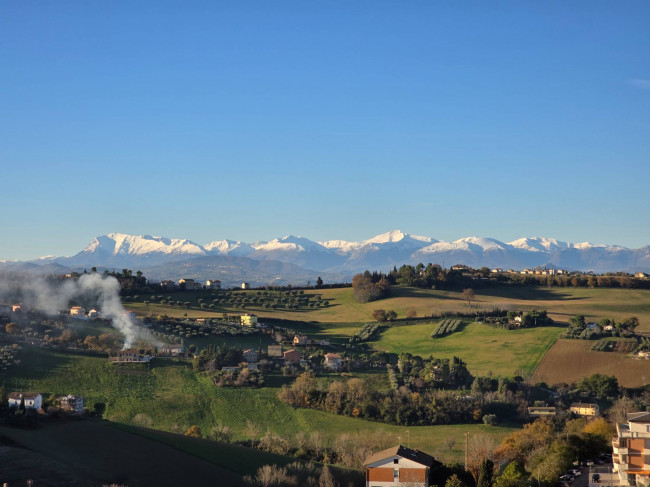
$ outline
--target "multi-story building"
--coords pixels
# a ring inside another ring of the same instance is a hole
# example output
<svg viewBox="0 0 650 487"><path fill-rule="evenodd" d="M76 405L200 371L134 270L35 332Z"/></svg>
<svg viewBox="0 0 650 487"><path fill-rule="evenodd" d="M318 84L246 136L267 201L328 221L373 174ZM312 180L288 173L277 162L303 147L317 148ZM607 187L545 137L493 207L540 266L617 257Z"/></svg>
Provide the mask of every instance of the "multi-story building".
<svg viewBox="0 0 650 487"><path fill-rule="evenodd" d="M627 414L628 424L617 424L617 436L612 440L613 450L613 471L618 473L621 485L635 485L639 487L650 487L650 412L637 412Z"/></svg>

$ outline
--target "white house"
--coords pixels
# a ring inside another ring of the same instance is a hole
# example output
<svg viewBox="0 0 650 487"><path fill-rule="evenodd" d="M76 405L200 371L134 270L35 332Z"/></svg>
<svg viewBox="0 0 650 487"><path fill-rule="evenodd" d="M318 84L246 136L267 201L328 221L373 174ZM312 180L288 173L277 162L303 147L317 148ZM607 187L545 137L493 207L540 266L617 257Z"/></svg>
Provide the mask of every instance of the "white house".
<svg viewBox="0 0 650 487"><path fill-rule="evenodd" d="M219 280L214 279L210 280L207 280L206 283L206 288L211 289L221 289L221 281Z"/></svg>
<svg viewBox="0 0 650 487"><path fill-rule="evenodd" d="M98 317L99 314L97 310L95 309L91 309L88 313L88 317L90 318L94 318Z"/></svg>
<svg viewBox="0 0 650 487"><path fill-rule="evenodd" d="M341 367L341 355L333 353L329 353L324 356L325 358L324 365L327 369L338 371Z"/></svg>
<svg viewBox="0 0 650 487"><path fill-rule="evenodd" d="M72 411L79 414L83 412L84 402L83 396L77 396L69 394L70 395L60 397L59 401L63 410Z"/></svg>
<svg viewBox="0 0 650 487"><path fill-rule="evenodd" d="M250 289L250 284L246 282L243 282L241 285L241 289L247 290Z"/></svg>
<svg viewBox="0 0 650 487"><path fill-rule="evenodd" d="M27 392L23 393L13 392L8 395L8 407L19 407L24 400L25 409L32 409L37 410L42 407L42 397L40 393Z"/></svg>

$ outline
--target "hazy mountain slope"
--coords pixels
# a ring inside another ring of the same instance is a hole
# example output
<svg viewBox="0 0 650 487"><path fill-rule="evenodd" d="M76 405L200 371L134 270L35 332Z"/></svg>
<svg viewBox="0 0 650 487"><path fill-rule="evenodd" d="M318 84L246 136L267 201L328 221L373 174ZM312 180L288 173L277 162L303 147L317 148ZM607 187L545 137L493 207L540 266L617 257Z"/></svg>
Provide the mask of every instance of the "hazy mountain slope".
<svg viewBox="0 0 650 487"><path fill-rule="evenodd" d="M149 280L158 281L165 279L177 280L181 278L190 278L202 281L209 279L218 279L222 281L222 287L240 286L242 282L249 282L253 287L268 285L306 285L309 281L313 286L319 275L327 282L344 282L346 277L342 274L330 273L321 273L304 269L290 263L267 260L257 260L246 257L230 256L205 256L142 269Z"/></svg>

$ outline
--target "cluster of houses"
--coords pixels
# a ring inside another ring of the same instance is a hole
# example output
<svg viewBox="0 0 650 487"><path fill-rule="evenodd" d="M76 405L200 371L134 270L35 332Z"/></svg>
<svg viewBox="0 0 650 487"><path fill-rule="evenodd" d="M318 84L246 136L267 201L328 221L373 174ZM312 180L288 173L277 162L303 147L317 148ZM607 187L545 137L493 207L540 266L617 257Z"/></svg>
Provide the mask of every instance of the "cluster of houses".
<svg viewBox="0 0 650 487"><path fill-rule="evenodd" d="M133 349L126 349L117 352L115 355L109 357L110 363L147 363L153 360L154 356L151 352L143 353L139 350ZM185 355L186 351L185 346L181 343L174 343L172 344L164 344L157 348L156 357L180 357Z"/></svg>
<svg viewBox="0 0 650 487"><path fill-rule="evenodd" d="M8 395L8 408L20 408L22 406L27 410L33 410L37 411L41 409L43 405L43 399L41 394L37 392L13 392ZM78 396L69 394L56 399L60 409L70 412L80 414L83 412L84 404L84 400L83 396Z"/></svg>
<svg viewBox="0 0 650 487"><path fill-rule="evenodd" d="M568 413L573 414L577 416L590 418L599 416L600 414L599 406L594 403L572 403L569 408ZM555 406L532 406L527 408L528 416L533 417L556 416L559 411Z"/></svg>
<svg viewBox="0 0 650 487"><path fill-rule="evenodd" d="M518 272L519 274L528 275L547 275L551 276L558 275L565 275L570 274L568 270L561 269L545 268L537 268L535 269L524 269ZM508 272L516 273L518 271L510 270Z"/></svg>
<svg viewBox="0 0 650 487"><path fill-rule="evenodd" d="M217 279L207 279L204 283L188 278L182 278L177 281L167 279L160 282L159 285L167 289L181 288L187 290L221 290L221 281ZM247 290L251 288L249 282L242 282L240 287L244 290Z"/></svg>

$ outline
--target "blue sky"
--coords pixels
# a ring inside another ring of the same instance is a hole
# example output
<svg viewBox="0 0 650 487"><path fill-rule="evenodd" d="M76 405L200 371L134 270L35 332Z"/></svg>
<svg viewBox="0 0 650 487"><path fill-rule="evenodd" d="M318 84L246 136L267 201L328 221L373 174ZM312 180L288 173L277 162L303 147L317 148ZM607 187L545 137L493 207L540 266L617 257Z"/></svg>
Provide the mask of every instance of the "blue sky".
<svg viewBox="0 0 650 487"><path fill-rule="evenodd" d="M48 254L69 255L81 250L95 235L116 232L189 238L200 243L226 238L256 241L294 233L310 238L360 240L394 228L447 240L478 234L508 241L523 236L541 235L569 241L588 241L638 247L650 244L650 28L650 2L433 2L429 1L217 2L0 2L0 7L0 163L3 185L0 195L0 258L28 259Z"/></svg>

